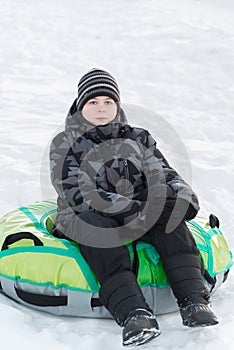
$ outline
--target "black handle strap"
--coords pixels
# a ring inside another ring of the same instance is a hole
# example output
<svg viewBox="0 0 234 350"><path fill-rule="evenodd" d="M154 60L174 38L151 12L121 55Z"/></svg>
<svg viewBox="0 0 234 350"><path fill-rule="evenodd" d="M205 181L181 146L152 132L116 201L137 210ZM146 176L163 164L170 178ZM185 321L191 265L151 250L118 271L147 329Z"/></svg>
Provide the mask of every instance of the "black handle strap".
<svg viewBox="0 0 234 350"><path fill-rule="evenodd" d="M211 276L207 270L204 271L204 276L208 283L210 283L213 287L216 283L216 281L217 281L215 276L213 277L211 277Z"/></svg>
<svg viewBox="0 0 234 350"><path fill-rule="evenodd" d="M215 228L215 227L219 228L220 224L219 220L214 214L210 214L209 219L209 223L211 228Z"/></svg>
<svg viewBox="0 0 234 350"><path fill-rule="evenodd" d="M68 304L68 300L67 296L56 296L40 294L33 293L24 291L19 289L15 287L15 290L18 297L25 302L32 305L43 307L54 307L65 306Z"/></svg>
<svg viewBox="0 0 234 350"><path fill-rule="evenodd" d="M103 306L103 305L100 300L99 298L91 298L91 306L92 308L96 307L100 307Z"/></svg>
<svg viewBox="0 0 234 350"><path fill-rule="evenodd" d="M8 249L11 244L15 243L20 240L25 239L29 239L33 240L35 246L43 246L43 242L36 236L30 232L20 232L12 234L11 234L6 237L3 243L1 251L6 250Z"/></svg>

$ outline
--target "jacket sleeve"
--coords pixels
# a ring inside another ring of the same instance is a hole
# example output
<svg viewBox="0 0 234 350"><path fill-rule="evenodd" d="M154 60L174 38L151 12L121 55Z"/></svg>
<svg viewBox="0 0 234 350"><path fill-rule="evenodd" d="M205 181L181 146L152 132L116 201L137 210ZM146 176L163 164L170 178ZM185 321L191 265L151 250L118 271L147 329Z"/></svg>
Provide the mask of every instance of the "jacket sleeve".
<svg viewBox="0 0 234 350"><path fill-rule="evenodd" d="M70 146L65 133L60 133L52 141L50 149L50 164L51 180L54 187L59 196L67 201L69 206L76 212L79 213L86 211L95 210L106 216L117 217L121 218L121 215L130 215L141 210L142 202L137 200L132 200L120 194L107 191L100 187L96 187L96 182L80 165L79 161L72 150L72 147Z"/></svg>
<svg viewBox="0 0 234 350"><path fill-rule="evenodd" d="M146 174L148 177L149 185L153 185L154 182L158 180L160 176L164 178L164 183L167 187L167 197L184 199L190 204L191 204L196 211L200 210L197 196L190 187L175 170L169 165L167 161L163 155L159 150L154 139L146 129L146 131L144 139L143 144L146 150L144 160L144 168L148 170Z"/></svg>

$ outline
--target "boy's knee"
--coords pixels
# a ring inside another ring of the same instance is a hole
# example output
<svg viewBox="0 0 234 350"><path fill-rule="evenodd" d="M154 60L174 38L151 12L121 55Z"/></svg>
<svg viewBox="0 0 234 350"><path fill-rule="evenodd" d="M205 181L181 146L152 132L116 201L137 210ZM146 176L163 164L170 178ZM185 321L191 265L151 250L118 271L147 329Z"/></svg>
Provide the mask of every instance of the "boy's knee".
<svg viewBox="0 0 234 350"><path fill-rule="evenodd" d="M119 236L118 224L117 221L112 218L105 217L99 213L95 212L85 212L76 216L72 221L69 226L67 230L67 234L70 238L78 243L92 247L101 248L110 248L119 246L124 245Z"/></svg>

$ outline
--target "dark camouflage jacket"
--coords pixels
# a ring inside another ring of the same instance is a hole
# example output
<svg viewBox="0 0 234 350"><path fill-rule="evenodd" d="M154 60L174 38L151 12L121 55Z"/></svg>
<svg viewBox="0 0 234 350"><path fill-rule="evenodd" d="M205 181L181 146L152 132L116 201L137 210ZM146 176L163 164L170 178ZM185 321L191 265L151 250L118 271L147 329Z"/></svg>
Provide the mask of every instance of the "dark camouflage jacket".
<svg viewBox="0 0 234 350"><path fill-rule="evenodd" d="M50 153L51 178L53 186L58 194L58 214L56 220L56 228L60 233L65 233L67 225L71 222L73 216L83 212L96 210L104 215L113 217L122 225L137 217L139 225L144 225L145 215L143 209L149 198L156 201L162 198L182 198L193 206L195 210L199 210L198 199L190 187L168 163L156 146L156 142L147 130L128 125L123 109L114 121L106 125L94 126L88 123L76 109L76 102L75 100L66 118L65 131L55 136L51 144Z"/></svg>

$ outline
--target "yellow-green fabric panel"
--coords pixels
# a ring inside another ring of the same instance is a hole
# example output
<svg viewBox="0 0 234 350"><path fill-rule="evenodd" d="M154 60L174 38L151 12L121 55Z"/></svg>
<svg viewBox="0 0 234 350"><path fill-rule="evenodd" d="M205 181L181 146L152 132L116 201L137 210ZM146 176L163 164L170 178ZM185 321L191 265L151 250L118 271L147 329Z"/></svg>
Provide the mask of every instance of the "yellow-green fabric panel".
<svg viewBox="0 0 234 350"><path fill-rule="evenodd" d="M208 252L204 251L205 250L200 250L200 257L202 260L204 264L204 268L207 270L209 266L208 267L209 263L209 257Z"/></svg>
<svg viewBox="0 0 234 350"><path fill-rule="evenodd" d="M44 225L49 232L52 233L52 232L54 225L57 214L57 212L53 212L55 213L49 215L49 216L45 218L44 223Z"/></svg>
<svg viewBox="0 0 234 350"><path fill-rule="evenodd" d="M200 225L204 230L205 231L206 231L210 230L211 226L210 228L209 220L207 220L204 216L198 215L197 215L194 220L196 221L196 223Z"/></svg>
<svg viewBox="0 0 234 350"><path fill-rule="evenodd" d="M191 223L190 222L186 222L187 226L193 235L196 242L198 244L205 246L207 245L206 240L204 236L198 228ZM197 219L196 222L197 224Z"/></svg>
<svg viewBox="0 0 234 350"><path fill-rule="evenodd" d="M10 212L11 213L6 214L1 218L0 225L0 244L2 244L5 237L16 232L27 231L27 229L30 233L32 229L35 228L33 222L26 217L25 214L18 209L15 210Z"/></svg>
<svg viewBox="0 0 234 350"><path fill-rule="evenodd" d="M57 205L56 201L50 200L46 201L43 201L39 202L39 201L29 205L28 204L26 208L34 215L36 219L40 222L42 217L45 215L49 216L46 214L52 210L53 210L57 209Z"/></svg>
<svg viewBox="0 0 234 350"><path fill-rule="evenodd" d="M91 290L91 289L75 259L64 256L60 256L48 253L36 253L23 252L8 256L2 257L0 260L0 268L1 274L11 277L16 277L23 280L28 280L37 283L46 283L50 282L54 287L63 285L86 290Z"/></svg>
<svg viewBox="0 0 234 350"><path fill-rule="evenodd" d="M217 234L211 237L211 241L210 241L212 249L213 257L213 272L218 272L223 270L229 265L232 263L231 255L226 241L223 235L218 233Z"/></svg>
<svg viewBox="0 0 234 350"><path fill-rule="evenodd" d="M30 232L38 237L43 243L46 246L54 247L59 248L68 249L63 243L63 242L58 239L54 237L44 233L36 228L35 228L34 224L22 211L17 209L5 215L2 218L0 222L0 246L2 246L5 239L8 235L14 234L20 232ZM25 246L33 246L34 244L32 240L28 239L23 239L11 245L9 248Z"/></svg>

